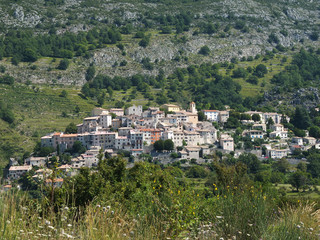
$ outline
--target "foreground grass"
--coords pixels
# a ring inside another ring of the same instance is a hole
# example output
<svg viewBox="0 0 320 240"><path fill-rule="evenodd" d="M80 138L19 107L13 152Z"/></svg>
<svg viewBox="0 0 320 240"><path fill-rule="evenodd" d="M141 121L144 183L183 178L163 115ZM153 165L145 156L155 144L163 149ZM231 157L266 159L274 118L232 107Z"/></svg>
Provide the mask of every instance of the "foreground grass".
<svg viewBox="0 0 320 240"><path fill-rule="evenodd" d="M134 215L118 202L108 203L101 201L96 201L87 205L86 208L78 208L63 206L53 211L50 207L45 210L39 201L31 200L25 194L10 192L0 194L0 239L107 239L221 239L318 239L319 233L320 213L314 203L308 202L285 205L280 208L272 208L274 201L267 196L259 193L261 189L253 189L249 191L242 191L242 195L238 195L236 190L207 200L199 196L194 207L182 214L183 209L180 205L184 203L184 197L181 191L181 197L173 196L179 198L174 201L179 205L175 205L165 211L156 212L151 215L143 213ZM174 223L173 219L182 221L188 214L189 227L180 228L182 225ZM155 207L160 207L161 203L154 202ZM204 213L210 209L210 214ZM183 207L188 210L188 205Z"/></svg>

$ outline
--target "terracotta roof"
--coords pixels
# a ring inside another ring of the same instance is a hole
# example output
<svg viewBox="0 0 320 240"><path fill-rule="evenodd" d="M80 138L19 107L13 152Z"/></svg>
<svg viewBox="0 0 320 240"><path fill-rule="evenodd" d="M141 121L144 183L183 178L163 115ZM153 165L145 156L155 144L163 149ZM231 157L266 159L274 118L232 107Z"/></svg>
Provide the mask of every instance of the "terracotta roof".
<svg viewBox="0 0 320 240"><path fill-rule="evenodd" d="M67 137L76 137L79 135L77 134L64 134L60 137L62 138Z"/></svg>
<svg viewBox="0 0 320 240"><path fill-rule="evenodd" d="M61 182L65 181L61 178L57 178L59 179L54 179L53 182ZM53 181L50 179L46 179L47 184L48 183L51 183Z"/></svg>
<svg viewBox="0 0 320 240"><path fill-rule="evenodd" d="M29 165L27 166L11 166L9 169L9 171L26 170L31 170L32 168L33 167Z"/></svg>
<svg viewBox="0 0 320 240"><path fill-rule="evenodd" d="M217 110L203 110L203 112L220 112Z"/></svg>

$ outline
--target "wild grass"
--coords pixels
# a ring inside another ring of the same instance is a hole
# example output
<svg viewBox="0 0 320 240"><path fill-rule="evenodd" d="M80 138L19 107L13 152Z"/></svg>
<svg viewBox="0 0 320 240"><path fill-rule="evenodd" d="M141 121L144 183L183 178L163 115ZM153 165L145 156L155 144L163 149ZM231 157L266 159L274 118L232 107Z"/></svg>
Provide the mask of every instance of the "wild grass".
<svg viewBox="0 0 320 240"><path fill-rule="evenodd" d="M228 189L221 195L219 189L214 197L206 198L200 194L189 195L193 192L182 192L173 196L175 204L163 211L156 211L151 214L144 212L136 214L126 208L119 202L106 203L97 199L86 206L78 208L61 204L61 208L54 210L50 208L44 209L41 201L29 199L27 195L16 192L0 193L0 239L109 239L249 239L319 239L319 229L320 213L315 204L311 202L297 202L278 209L273 193L264 191L260 188L249 187L240 189ZM155 208L167 208L160 202L154 202ZM192 199L193 203L186 201L186 198ZM188 221L189 225L183 225Z"/></svg>

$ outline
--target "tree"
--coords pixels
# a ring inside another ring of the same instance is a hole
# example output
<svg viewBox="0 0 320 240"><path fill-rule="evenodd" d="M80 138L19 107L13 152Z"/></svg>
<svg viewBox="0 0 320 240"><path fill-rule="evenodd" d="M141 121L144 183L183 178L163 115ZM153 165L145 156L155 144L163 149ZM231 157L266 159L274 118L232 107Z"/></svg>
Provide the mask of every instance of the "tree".
<svg viewBox="0 0 320 240"><path fill-rule="evenodd" d="M281 159L274 163L272 167L277 171L284 173L288 172L289 168L289 163L285 158L281 158Z"/></svg>
<svg viewBox="0 0 320 240"><path fill-rule="evenodd" d="M295 172L290 176L289 182L292 186L292 187L296 188L296 191L299 191L299 189L307 185L308 179L307 175L306 173L299 170Z"/></svg>
<svg viewBox="0 0 320 240"><path fill-rule="evenodd" d="M68 59L62 59L59 64L57 68L61 70L66 70L68 67L70 63Z"/></svg>
<svg viewBox="0 0 320 240"><path fill-rule="evenodd" d="M10 109L0 102L0 118L4 121L5 121L10 124L14 122L15 121L15 117L13 113Z"/></svg>
<svg viewBox="0 0 320 240"><path fill-rule="evenodd" d="M263 64L259 64L255 69L254 73L253 74L258 77L260 78L264 77L265 74L268 73L267 67Z"/></svg>
<svg viewBox="0 0 320 240"><path fill-rule="evenodd" d="M317 41L319 38L319 34L315 31L311 33L310 38L312 41Z"/></svg>
<svg viewBox="0 0 320 240"><path fill-rule="evenodd" d="M164 141L160 139L161 140L157 140L154 144L154 149L157 151L163 151L164 149Z"/></svg>
<svg viewBox="0 0 320 240"><path fill-rule="evenodd" d="M290 122L296 127L300 129L306 129L311 125L311 121L309 115L309 114L306 109L300 106L299 105L296 109L291 121Z"/></svg>
<svg viewBox="0 0 320 240"><path fill-rule="evenodd" d="M259 114L253 114L252 116L252 120L256 122L258 122L262 119L261 118Z"/></svg>
<svg viewBox="0 0 320 240"><path fill-rule="evenodd" d="M307 170L307 164L303 162L299 162L297 166L297 170L298 169L303 172L306 172Z"/></svg>
<svg viewBox="0 0 320 240"><path fill-rule="evenodd" d="M261 162L258 160L257 156L251 153L244 153L239 156L239 161L242 162L247 165L247 169L248 173L256 173L260 170L261 166Z"/></svg>
<svg viewBox="0 0 320 240"><path fill-rule="evenodd" d="M267 128L269 129L271 125L274 125L275 124L273 119L270 117L267 122Z"/></svg>
<svg viewBox="0 0 320 240"><path fill-rule="evenodd" d="M244 68L241 67L237 68L237 69L233 71L233 73L232 77L235 78L244 78L246 77L248 73Z"/></svg>
<svg viewBox="0 0 320 240"><path fill-rule="evenodd" d="M186 176L189 178L206 178L208 176L208 172L204 167L200 166L193 166L186 172Z"/></svg>
<svg viewBox="0 0 320 240"><path fill-rule="evenodd" d="M112 184L116 182L120 182L124 179L126 170L126 161L120 156L116 156L118 157L107 158L109 159L103 159L99 160L98 167L99 173L101 174L102 178L106 180L111 182Z"/></svg>
<svg viewBox="0 0 320 240"><path fill-rule="evenodd" d="M210 50L208 46L206 45L204 46L202 46L199 51L199 54L204 55L206 56L210 54Z"/></svg>
<svg viewBox="0 0 320 240"><path fill-rule="evenodd" d="M109 86L107 89L107 91L109 95L110 98L112 98L113 94L113 89Z"/></svg>
<svg viewBox="0 0 320 240"><path fill-rule="evenodd" d="M258 81L258 77L253 75L250 75L246 81L252 84L257 85L259 80Z"/></svg>
<svg viewBox="0 0 320 240"><path fill-rule="evenodd" d="M229 117L225 125L226 128L236 128L240 126L241 125L238 119L234 117Z"/></svg>
<svg viewBox="0 0 320 240"><path fill-rule="evenodd" d="M29 48L27 48L24 52L22 57L22 61L27 62L33 62L37 61L38 56L37 55L35 51Z"/></svg>
<svg viewBox="0 0 320 240"><path fill-rule="evenodd" d="M77 132L77 126L72 122L66 127L65 132L67 134L76 134Z"/></svg>
<svg viewBox="0 0 320 240"><path fill-rule="evenodd" d="M85 152L86 150L86 149L82 144L80 141L75 141L70 151L73 154L81 154Z"/></svg>
<svg viewBox="0 0 320 240"><path fill-rule="evenodd" d="M87 81L89 81L93 79L95 75L95 67L96 66L92 65L91 66L90 65L88 69L87 69L85 77Z"/></svg>
<svg viewBox="0 0 320 240"><path fill-rule="evenodd" d="M311 174L313 178L319 178L320 176L320 154L317 154L315 153L308 156L307 159L309 163L307 166L307 172Z"/></svg>
<svg viewBox="0 0 320 240"><path fill-rule="evenodd" d="M309 135L312 137L316 138L320 138L320 127L316 126L311 126L309 130Z"/></svg>
<svg viewBox="0 0 320 240"><path fill-rule="evenodd" d="M201 111L198 111L198 119L199 121L203 121L207 120L207 118L205 114Z"/></svg>
<svg viewBox="0 0 320 240"><path fill-rule="evenodd" d="M6 75L0 77L0 83L6 84L9 85L13 85L15 80L13 77L7 74L4 74Z"/></svg>
<svg viewBox="0 0 320 240"><path fill-rule="evenodd" d="M172 140L170 139L168 139L164 141L164 150L170 151L174 150L174 144Z"/></svg>
<svg viewBox="0 0 320 240"><path fill-rule="evenodd" d="M68 94L66 90L62 90L62 91L59 96L61 97L66 98Z"/></svg>

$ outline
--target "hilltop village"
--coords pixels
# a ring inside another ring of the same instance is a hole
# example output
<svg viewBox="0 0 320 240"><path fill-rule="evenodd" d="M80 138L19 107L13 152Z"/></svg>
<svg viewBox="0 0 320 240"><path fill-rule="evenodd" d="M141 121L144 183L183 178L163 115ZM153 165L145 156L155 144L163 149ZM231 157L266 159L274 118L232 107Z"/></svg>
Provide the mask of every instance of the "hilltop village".
<svg viewBox="0 0 320 240"><path fill-rule="evenodd" d="M239 114L239 122L244 128L229 129L224 127L231 124L229 120L232 111L227 105L225 110L203 110L198 113L195 102L190 102L188 110L183 110L178 105L166 104L160 107L151 107L144 109L142 105L137 106L133 105L125 110L121 108L113 108L109 109L97 108L93 109L90 117L83 119L83 123L76 125L76 132L72 133L57 132L51 133L41 138L41 147L56 150L45 157L31 156L25 160L23 166L18 166L18 162L14 159L10 159L10 166L7 177L9 183L19 178L25 173L36 167L36 173L35 178L41 178L53 172L49 167L50 159L54 158L59 163L55 167L64 173L60 178L46 179L46 183L60 186L63 182L63 176L71 176L76 174L81 167L95 168L101 158L115 156L121 154L128 158L129 166L136 161L146 160L163 164L178 162L188 167L189 162L199 164L212 161L214 155L222 157L229 154L237 158L244 152L250 152L254 154L261 160L286 158L296 165L298 160L293 157L297 151L305 151L313 147L319 149L320 145L315 138L311 137L306 132L306 137L296 137L292 132L287 130L282 123L290 121L289 117L273 112L264 112L250 111ZM72 149L77 145L86 150L82 153L72 154L68 162L58 160L58 156Z"/></svg>

